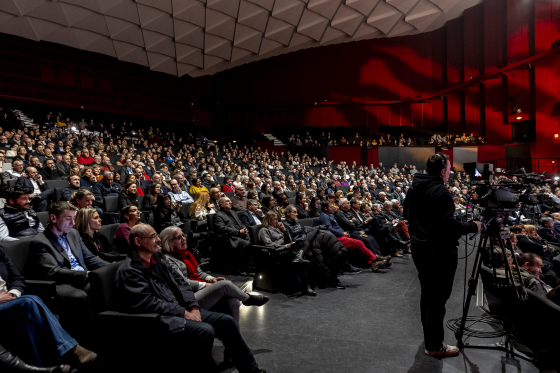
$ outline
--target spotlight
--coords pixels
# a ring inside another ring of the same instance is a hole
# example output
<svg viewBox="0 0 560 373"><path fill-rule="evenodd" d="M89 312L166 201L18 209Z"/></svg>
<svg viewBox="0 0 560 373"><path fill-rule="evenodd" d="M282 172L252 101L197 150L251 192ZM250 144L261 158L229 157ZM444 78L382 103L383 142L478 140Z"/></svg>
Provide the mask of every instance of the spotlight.
<svg viewBox="0 0 560 373"><path fill-rule="evenodd" d="M236 140L233 140L233 143L236 143Z"/></svg>
<svg viewBox="0 0 560 373"><path fill-rule="evenodd" d="M517 116L516 118L517 120L521 120L523 118L521 116Z"/></svg>
<svg viewBox="0 0 560 373"><path fill-rule="evenodd" d="M559 136L560 135L556 134L555 133L554 138L558 138Z"/></svg>
<svg viewBox="0 0 560 373"><path fill-rule="evenodd" d="M522 111L522 109L520 108L516 108L516 113L521 113Z"/></svg>
<svg viewBox="0 0 560 373"><path fill-rule="evenodd" d="M74 127L72 127L72 130L76 130L76 128Z"/></svg>
<svg viewBox="0 0 560 373"><path fill-rule="evenodd" d="M556 176L555 178L554 176L554 180L559 180L560 178L560 177Z"/></svg>

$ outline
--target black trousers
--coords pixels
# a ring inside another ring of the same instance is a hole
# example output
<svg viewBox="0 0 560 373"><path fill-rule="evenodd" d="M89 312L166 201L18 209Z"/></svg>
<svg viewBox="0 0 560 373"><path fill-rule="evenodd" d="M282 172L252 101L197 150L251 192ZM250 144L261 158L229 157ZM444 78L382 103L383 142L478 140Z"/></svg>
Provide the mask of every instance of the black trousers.
<svg viewBox="0 0 560 373"><path fill-rule="evenodd" d="M411 248L413 260L417 269L421 287L421 299L420 303L421 313L421 320L423 328L425 347L426 350L431 351L440 350L444 339L444 326L443 324L446 311L445 305L451 294L457 265L457 253L456 248L450 248L446 251L441 251L436 253L432 253L417 247L413 245Z"/></svg>

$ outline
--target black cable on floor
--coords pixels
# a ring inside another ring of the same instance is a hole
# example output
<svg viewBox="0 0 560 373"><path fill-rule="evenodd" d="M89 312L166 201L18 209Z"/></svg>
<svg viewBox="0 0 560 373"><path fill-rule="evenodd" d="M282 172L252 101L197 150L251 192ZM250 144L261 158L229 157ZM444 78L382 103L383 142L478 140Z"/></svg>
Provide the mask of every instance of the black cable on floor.
<svg viewBox="0 0 560 373"><path fill-rule="evenodd" d="M484 316L480 317L472 316L468 316L466 320L468 322L473 322L469 325L466 325L464 331L464 335L468 337L483 338L494 338L503 336L503 326L501 321L490 316ZM457 318L455 319L449 319L447 322L447 327L454 332L455 332L460 328L461 318ZM491 331L483 331L470 328L477 323L481 323L486 324L497 330Z"/></svg>

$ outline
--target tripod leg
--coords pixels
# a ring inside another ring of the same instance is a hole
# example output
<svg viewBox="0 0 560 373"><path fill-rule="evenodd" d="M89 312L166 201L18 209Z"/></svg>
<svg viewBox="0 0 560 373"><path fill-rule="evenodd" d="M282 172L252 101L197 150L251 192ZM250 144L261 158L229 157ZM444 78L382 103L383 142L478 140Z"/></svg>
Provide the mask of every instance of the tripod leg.
<svg viewBox="0 0 560 373"><path fill-rule="evenodd" d="M472 296L476 294L476 287L482 262L482 257L481 253L483 248L487 246L486 245L488 240L488 234L484 232L479 241L479 244L473 267L472 273L468 283L468 292L467 297L465 303L463 307L463 311L460 326L455 334L457 341L457 348L462 349L464 345L462 339L464 334L464 330L467 318L471 300Z"/></svg>

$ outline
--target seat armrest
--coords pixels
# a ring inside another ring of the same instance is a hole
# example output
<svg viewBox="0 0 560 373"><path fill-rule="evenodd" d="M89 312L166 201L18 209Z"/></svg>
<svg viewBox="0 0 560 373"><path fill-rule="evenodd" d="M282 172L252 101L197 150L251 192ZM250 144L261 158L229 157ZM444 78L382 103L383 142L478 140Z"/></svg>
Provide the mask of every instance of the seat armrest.
<svg viewBox="0 0 560 373"><path fill-rule="evenodd" d="M38 296L44 301L50 300L56 297L56 281L32 280L26 280L26 288L25 293L30 295L34 295Z"/></svg>
<svg viewBox="0 0 560 373"><path fill-rule="evenodd" d="M153 313L146 313L138 314L124 313L116 311L105 311L98 314L97 316L101 318L107 319L111 319L120 321L125 319L136 320L140 321L143 320L147 321L152 320L158 321L160 316L159 314Z"/></svg>

